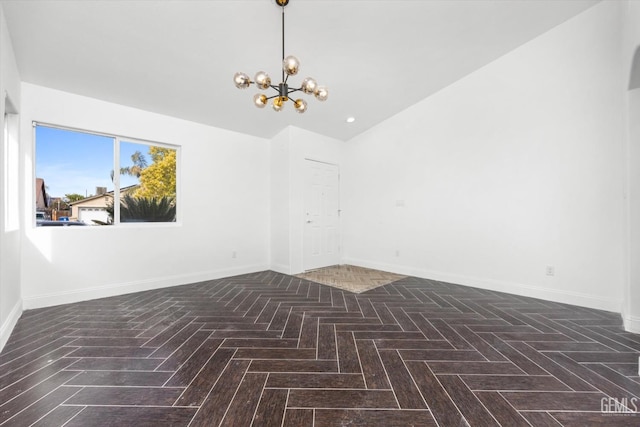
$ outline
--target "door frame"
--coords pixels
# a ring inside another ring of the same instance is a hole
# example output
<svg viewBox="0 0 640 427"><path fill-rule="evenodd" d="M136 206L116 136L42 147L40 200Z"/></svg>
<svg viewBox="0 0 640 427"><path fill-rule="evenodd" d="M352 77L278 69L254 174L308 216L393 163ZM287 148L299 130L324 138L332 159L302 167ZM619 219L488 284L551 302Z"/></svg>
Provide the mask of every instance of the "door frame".
<svg viewBox="0 0 640 427"><path fill-rule="evenodd" d="M319 267L307 270L305 265L306 253L305 247L307 228L305 225L306 219L306 211L307 193L306 189L307 183L307 175L309 162L319 163L336 167L337 171L337 200L338 210L337 239L338 263L341 263L342 259L342 227L341 190L341 176L340 165L337 163L320 160L313 158L305 157L304 159L303 182L303 190L302 205L303 207L300 220L302 225L302 252L301 263L302 271L304 272L323 267Z"/></svg>

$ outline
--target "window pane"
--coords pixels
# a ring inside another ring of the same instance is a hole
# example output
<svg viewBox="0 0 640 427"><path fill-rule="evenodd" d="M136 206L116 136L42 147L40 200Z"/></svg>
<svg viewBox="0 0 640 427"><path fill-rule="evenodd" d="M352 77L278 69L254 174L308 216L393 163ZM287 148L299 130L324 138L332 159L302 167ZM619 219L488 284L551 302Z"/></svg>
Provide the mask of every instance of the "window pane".
<svg viewBox="0 0 640 427"><path fill-rule="evenodd" d="M176 218L176 149L161 146L121 141L120 146L121 199L120 208L120 222L174 222Z"/></svg>
<svg viewBox="0 0 640 427"><path fill-rule="evenodd" d="M108 206L113 203L113 164L114 138L81 132L37 125L36 130L36 196L36 216L39 222L43 218L54 221L77 221L92 225L112 223L107 210ZM39 225L49 225L45 222ZM92 211L86 208L97 209Z"/></svg>

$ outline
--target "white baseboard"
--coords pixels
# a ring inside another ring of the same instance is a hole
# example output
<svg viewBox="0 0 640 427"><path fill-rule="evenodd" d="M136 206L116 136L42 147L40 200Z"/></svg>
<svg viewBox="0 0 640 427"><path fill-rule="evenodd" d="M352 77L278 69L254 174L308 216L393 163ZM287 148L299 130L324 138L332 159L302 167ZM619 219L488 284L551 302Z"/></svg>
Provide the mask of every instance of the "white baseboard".
<svg viewBox="0 0 640 427"><path fill-rule="evenodd" d="M622 300L611 298L604 298L588 294L553 289L515 283L492 280L445 273L389 264L371 262L352 258L346 258L341 261L346 264L369 268L450 283L524 296L573 305L613 312L620 313L622 306Z"/></svg>
<svg viewBox="0 0 640 427"><path fill-rule="evenodd" d="M623 314L623 319L625 331L633 333L640 334L640 317L628 315Z"/></svg>
<svg viewBox="0 0 640 427"><path fill-rule="evenodd" d="M264 265L260 264L227 269L214 270L192 274L166 277L131 282L112 284L85 289L50 293L36 296L23 296L23 300L16 304L7 320L0 328L0 348L4 345L23 310L40 308L95 299L204 281L269 270L289 274L290 269L283 265ZM596 297L592 295L526 285L464 276L389 264L379 263L351 258L343 258L343 263L440 281L535 298L574 305L620 313L623 302L617 299ZM623 316L625 327L628 331L640 333L640 318L629 316Z"/></svg>
<svg viewBox="0 0 640 427"><path fill-rule="evenodd" d="M264 265L253 265L227 269L214 270L192 274L171 276L146 280L112 284L85 289L51 293L42 295L23 297L23 306L25 310L78 302L156 289L205 281L268 270L270 266Z"/></svg>
<svg viewBox="0 0 640 427"><path fill-rule="evenodd" d="M12 309L7 318L0 327L0 352L1 352L8 340L23 311L23 304L22 300L18 300Z"/></svg>
<svg viewBox="0 0 640 427"><path fill-rule="evenodd" d="M271 264L270 269L270 270L283 274L287 274L287 275L291 274L291 271L290 266L282 264Z"/></svg>

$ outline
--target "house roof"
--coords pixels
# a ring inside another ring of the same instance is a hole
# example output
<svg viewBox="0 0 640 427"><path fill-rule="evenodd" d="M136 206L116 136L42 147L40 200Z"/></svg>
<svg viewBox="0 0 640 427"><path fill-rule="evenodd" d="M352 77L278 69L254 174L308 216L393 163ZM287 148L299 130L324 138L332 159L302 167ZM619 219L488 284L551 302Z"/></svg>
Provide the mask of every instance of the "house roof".
<svg viewBox="0 0 640 427"><path fill-rule="evenodd" d="M46 186L43 178L36 178L35 184L36 202L36 209L46 209L49 205L50 198L46 191Z"/></svg>
<svg viewBox="0 0 640 427"><path fill-rule="evenodd" d="M86 202L97 200L103 198L109 197L113 198L114 191L110 191L102 194L92 196L73 202L67 203L71 206L87 203ZM121 193L127 192L139 186L138 184L124 187L123 186L120 190Z"/></svg>

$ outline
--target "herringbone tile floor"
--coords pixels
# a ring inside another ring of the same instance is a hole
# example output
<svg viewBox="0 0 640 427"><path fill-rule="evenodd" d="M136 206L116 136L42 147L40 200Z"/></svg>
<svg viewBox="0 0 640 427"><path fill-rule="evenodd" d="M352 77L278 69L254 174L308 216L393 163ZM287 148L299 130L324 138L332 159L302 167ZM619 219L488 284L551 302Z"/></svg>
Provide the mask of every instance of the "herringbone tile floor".
<svg viewBox="0 0 640 427"><path fill-rule="evenodd" d="M409 277L359 295L271 271L25 312L0 356L0 426L315 426L532 426L640 425L634 411L640 406L640 379L637 372L640 336L624 332L617 314Z"/></svg>

